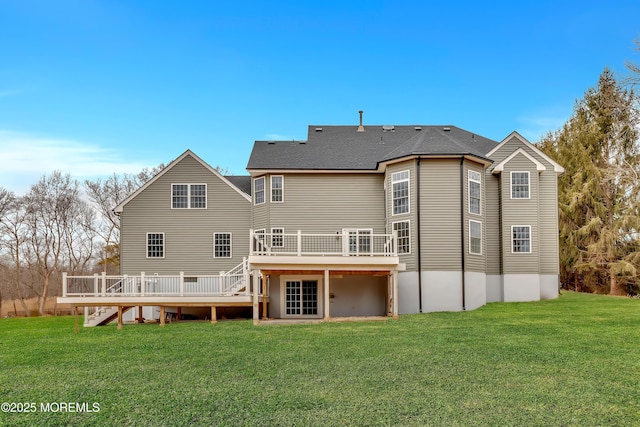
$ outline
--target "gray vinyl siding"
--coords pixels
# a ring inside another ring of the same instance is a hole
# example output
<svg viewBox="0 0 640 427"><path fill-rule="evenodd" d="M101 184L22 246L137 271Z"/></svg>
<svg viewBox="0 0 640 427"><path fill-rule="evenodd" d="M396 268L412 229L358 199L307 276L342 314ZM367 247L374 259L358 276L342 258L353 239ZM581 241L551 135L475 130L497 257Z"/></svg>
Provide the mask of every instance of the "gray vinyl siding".
<svg viewBox="0 0 640 427"><path fill-rule="evenodd" d="M486 272L486 246L485 242L486 228L486 207L485 198L486 200L484 168L481 164L479 164L465 159L464 166L464 223L465 267L465 271ZM469 188L468 171L470 170L480 173L481 179L481 206L480 215L469 213ZM477 221L482 224L482 244L481 255L473 254L469 253L469 243L470 227L469 220Z"/></svg>
<svg viewBox="0 0 640 427"><path fill-rule="evenodd" d="M248 232L251 222L251 206L249 201L190 156L186 156L163 175L125 205L121 217L121 270L123 274L138 274L142 272L149 274L177 274L181 271L187 274L217 274L221 271L226 271L240 263L243 257L248 256L249 239ZM171 184L207 184L207 209L171 209ZM213 259L213 232L232 232L232 258ZM161 259L146 259L146 236L148 232L165 233L165 257Z"/></svg>
<svg viewBox="0 0 640 427"><path fill-rule="evenodd" d="M284 203L268 203L269 209L267 228L278 227L284 228L286 233L295 233L298 229L305 233L334 233L341 232L343 228L372 228L374 233L385 233L384 212L384 176L380 174L284 174Z"/></svg>
<svg viewBox="0 0 640 427"><path fill-rule="evenodd" d="M406 263L407 271L417 271L417 264L418 244L417 233L418 229L417 212L417 196L416 173L416 160L413 159L408 161L391 165L386 169L386 204L387 226L387 233L393 233L393 223L399 221L410 220L410 238L411 254L400 255L400 263ZM409 169L410 212L405 214L393 215L392 184L392 177L393 173L405 171Z"/></svg>
<svg viewBox="0 0 640 427"><path fill-rule="evenodd" d="M265 203L257 205L254 204L255 190L253 186L256 178L261 178L260 176L252 177L252 198L251 206L252 212L252 217L251 228L255 230L264 229L268 229L269 225L269 211L270 197L269 199L270 184L268 175L264 175L265 181Z"/></svg>
<svg viewBox="0 0 640 427"><path fill-rule="evenodd" d="M422 250L421 254L423 270L442 271L461 271L461 230L460 207L460 159L423 159L421 163L421 238Z"/></svg>
<svg viewBox="0 0 640 427"><path fill-rule="evenodd" d="M484 232L487 268L487 274L501 274L501 264L502 260L500 219L501 211L500 182L500 176L495 176L488 169L484 175L484 184L486 199L485 205L486 209Z"/></svg>
<svg viewBox="0 0 640 427"><path fill-rule="evenodd" d="M545 166L546 170L539 173L531 162L522 155L517 156L510 161L500 177L502 187L501 196L506 198L506 202L501 202L503 219L502 254L509 259L508 265L504 265L504 273L522 273L559 274L558 225L557 182L557 175L552 164L539 155L529 144L524 143L514 136L490 157L494 160L494 165L501 162L519 148L523 149L530 155ZM524 218L536 223L536 233L532 223L533 250L538 252L536 258L538 265L536 271L524 271L525 268L533 268L533 261L526 267L520 263L522 254L515 254L511 256L511 225L525 225L529 223L508 224L508 221L518 221L518 211L521 205L514 206L510 198L510 171L530 170L530 177L533 184L537 185L538 191L531 193L530 207L535 210L537 217L533 219L533 211ZM494 257L495 249L495 240L490 237L487 243L489 245L488 272L495 273L499 271L498 263ZM494 190L497 186L489 186L487 191L493 192L488 196L488 203L494 203ZM494 231L494 221L490 221L488 233ZM518 259L520 267L516 268L513 263ZM528 168L518 169L518 162ZM515 208L515 212L510 212Z"/></svg>
<svg viewBox="0 0 640 427"><path fill-rule="evenodd" d="M539 264L540 250L539 246L540 238L538 222L539 212L539 194L538 175L535 164L521 154L518 154L505 165L501 178L503 256L503 274L536 274L540 272ZM515 225L531 225L531 253L512 253L512 233L510 228ZM511 199L511 186L510 179L512 171L529 171L529 199Z"/></svg>

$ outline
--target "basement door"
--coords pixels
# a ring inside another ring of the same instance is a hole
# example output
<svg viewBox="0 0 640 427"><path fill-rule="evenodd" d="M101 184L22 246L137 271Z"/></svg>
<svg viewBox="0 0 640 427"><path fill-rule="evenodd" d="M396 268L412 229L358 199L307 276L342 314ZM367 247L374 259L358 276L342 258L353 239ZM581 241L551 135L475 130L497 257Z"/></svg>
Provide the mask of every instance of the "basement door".
<svg viewBox="0 0 640 427"><path fill-rule="evenodd" d="M319 301L321 291L318 280L305 280L299 279L294 280L288 279L284 281L285 293L285 317L319 317L321 313L320 308L321 305Z"/></svg>

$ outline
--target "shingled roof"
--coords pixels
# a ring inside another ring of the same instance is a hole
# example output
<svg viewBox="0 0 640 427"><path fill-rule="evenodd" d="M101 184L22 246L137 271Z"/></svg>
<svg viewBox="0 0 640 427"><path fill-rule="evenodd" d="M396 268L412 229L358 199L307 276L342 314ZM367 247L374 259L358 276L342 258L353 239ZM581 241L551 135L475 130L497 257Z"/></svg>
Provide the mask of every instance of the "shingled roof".
<svg viewBox="0 0 640 427"><path fill-rule="evenodd" d="M357 126L331 126L311 125L308 131L308 139L304 141L256 141L247 166L248 170L265 169L325 170L374 170L378 168L379 163L414 155L434 156L451 155L469 155L488 160L487 153L497 146L498 142L485 138L454 126L411 125L393 126L366 126L364 132L357 132Z"/></svg>

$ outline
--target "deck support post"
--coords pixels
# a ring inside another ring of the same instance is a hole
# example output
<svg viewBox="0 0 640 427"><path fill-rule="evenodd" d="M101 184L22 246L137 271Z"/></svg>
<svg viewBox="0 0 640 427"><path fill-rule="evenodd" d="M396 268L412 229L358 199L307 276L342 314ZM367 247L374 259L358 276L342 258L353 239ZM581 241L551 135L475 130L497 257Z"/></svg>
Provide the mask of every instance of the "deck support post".
<svg viewBox="0 0 640 427"><path fill-rule="evenodd" d="M259 312L258 295L260 283L259 282L260 278L260 274L258 270L253 271L253 279L252 283L253 287L253 322L256 326L259 322Z"/></svg>
<svg viewBox="0 0 640 427"><path fill-rule="evenodd" d="M217 319L216 306L211 305L211 323L213 324L217 323Z"/></svg>
<svg viewBox="0 0 640 427"><path fill-rule="evenodd" d="M397 320L399 318L398 309L398 272L399 271L395 270L392 273L393 277L392 282L393 280L393 294L392 298L393 298L392 302L393 310L393 318Z"/></svg>
<svg viewBox="0 0 640 427"><path fill-rule="evenodd" d="M117 324L117 328L118 330L123 329L123 307L119 305L118 308Z"/></svg>
<svg viewBox="0 0 640 427"><path fill-rule="evenodd" d="M262 311L263 309L262 318L263 320L267 320L267 287L269 283L269 279L267 275L263 280L262 285L262 294L263 302L262 300L263 306Z"/></svg>
<svg viewBox="0 0 640 427"><path fill-rule="evenodd" d="M180 321L181 319L182 309L181 307L177 307L177 320Z"/></svg>
<svg viewBox="0 0 640 427"><path fill-rule="evenodd" d="M138 323L142 323L144 322L143 313L143 308L142 306L138 306L138 318L136 319Z"/></svg>
<svg viewBox="0 0 640 427"><path fill-rule="evenodd" d="M324 319L327 320L330 318L330 280L329 269L325 269L324 272Z"/></svg>
<svg viewBox="0 0 640 427"><path fill-rule="evenodd" d="M391 317L393 314L393 281L392 274L390 271L387 277L387 316Z"/></svg>
<svg viewBox="0 0 640 427"><path fill-rule="evenodd" d="M160 326L165 326L165 306L160 306Z"/></svg>
<svg viewBox="0 0 640 427"><path fill-rule="evenodd" d="M74 327L74 332L77 333L79 332L78 315L78 308L77 306L73 306L73 310L75 314Z"/></svg>

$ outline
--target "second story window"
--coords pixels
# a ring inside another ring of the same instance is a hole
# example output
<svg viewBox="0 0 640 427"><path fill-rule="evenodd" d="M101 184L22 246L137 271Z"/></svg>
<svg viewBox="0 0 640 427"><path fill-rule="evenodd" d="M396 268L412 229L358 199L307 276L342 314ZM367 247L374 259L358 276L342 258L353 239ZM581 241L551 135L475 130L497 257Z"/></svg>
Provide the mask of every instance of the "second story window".
<svg viewBox="0 0 640 427"><path fill-rule="evenodd" d="M528 171L522 172L511 172L511 199L530 199L530 175Z"/></svg>
<svg viewBox="0 0 640 427"><path fill-rule="evenodd" d="M469 213L481 215L481 175L479 172L468 170L468 197Z"/></svg>
<svg viewBox="0 0 640 427"><path fill-rule="evenodd" d="M164 258L164 233L147 233L147 258Z"/></svg>
<svg viewBox="0 0 640 427"><path fill-rule="evenodd" d="M207 205L207 188L206 184L172 184L172 209L206 209Z"/></svg>
<svg viewBox="0 0 640 427"><path fill-rule="evenodd" d="M254 204L257 204L256 205L265 203L265 177L261 177L259 178L254 179Z"/></svg>
<svg viewBox="0 0 640 427"><path fill-rule="evenodd" d="M271 177L271 202L277 203L284 202L284 177L281 175L275 175Z"/></svg>
<svg viewBox="0 0 640 427"><path fill-rule="evenodd" d="M409 203L409 170L398 172L392 174L392 197L393 215L405 214L410 212Z"/></svg>

